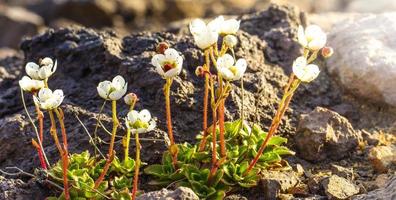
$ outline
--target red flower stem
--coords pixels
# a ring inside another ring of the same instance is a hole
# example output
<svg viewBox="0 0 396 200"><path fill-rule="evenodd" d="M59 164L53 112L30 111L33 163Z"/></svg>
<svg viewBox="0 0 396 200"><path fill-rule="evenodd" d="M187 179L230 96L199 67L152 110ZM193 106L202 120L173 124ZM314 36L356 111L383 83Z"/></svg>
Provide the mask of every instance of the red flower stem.
<svg viewBox="0 0 396 200"><path fill-rule="evenodd" d="M140 149L141 147L139 139L139 135L136 131L135 135L136 149L136 160L135 158L136 164L134 174L133 184L132 195L132 200L135 200L137 191L138 189L138 180L139 176L140 160Z"/></svg>
<svg viewBox="0 0 396 200"><path fill-rule="evenodd" d="M207 120L208 110L208 106L209 86L209 78L210 74L206 73L205 74L205 84L204 88L203 111L203 137L201 141L199 146L199 150L200 152L204 150L206 145L207 136L208 136L207 124L208 118ZM205 61L204 70L207 72L209 72L210 68L210 59L209 55L210 49L208 49L204 51L205 57Z"/></svg>
<svg viewBox="0 0 396 200"><path fill-rule="evenodd" d="M300 80L294 80L294 79L294 75L292 74L289 79L293 79L293 80L288 82L288 84L285 88L289 88L287 92L283 96L278 109L276 113L275 117L274 117L267 135L264 141L261 145L255 157L251 162L249 166L243 175L247 175L253 168L258 161L266 147L270 139L275 133L288 106L292 98L294 92L297 88L300 82Z"/></svg>
<svg viewBox="0 0 396 200"><path fill-rule="evenodd" d="M32 144L36 149L38 153L39 158L41 167L46 170L47 168L46 162L45 162L41 147L33 138L32 140Z"/></svg>
<svg viewBox="0 0 396 200"><path fill-rule="evenodd" d="M37 105L35 105L37 114L37 118L39 123L39 136L38 140L39 144L39 149L38 147L39 152L38 153L41 165L43 169L47 169L47 165L45 161L42 147L43 145L43 120L44 116L40 109L41 108Z"/></svg>
<svg viewBox="0 0 396 200"><path fill-rule="evenodd" d="M102 172L98 178L95 182L95 186L94 189L97 189L100 185L104 178L114 158L114 146L117 129L117 128L119 125L119 120L117 119L117 115L116 102L114 99L112 102L112 114L113 126L110 144L108 153L108 157L106 161L105 165Z"/></svg>
<svg viewBox="0 0 396 200"><path fill-rule="evenodd" d="M57 135L57 131L55 119L54 115L53 110L49 110L49 113L51 124L50 132L54 140L60 154L62 163L63 179L64 190L65 198L66 200L70 200L70 197L68 185L67 168L68 164L67 157L65 151L65 150L60 144L59 139Z"/></svg>

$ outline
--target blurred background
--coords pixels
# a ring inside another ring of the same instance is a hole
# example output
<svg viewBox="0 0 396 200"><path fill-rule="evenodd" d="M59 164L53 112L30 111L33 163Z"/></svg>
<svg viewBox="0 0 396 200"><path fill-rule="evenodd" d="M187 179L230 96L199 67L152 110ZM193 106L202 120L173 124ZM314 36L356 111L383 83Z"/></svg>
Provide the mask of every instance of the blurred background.
<svg viewBox="0 0 396 200"><path fill-rule="evenodd" d="M300 9L309 13L309 20L313 23L320 24L324 29L329 30L332 24L340 20L350 17L355 17L362 13L378 13L388 11L396 10L396 0L288 0L184 0L0 0L0 47L3 51L6 49L17 49L20 42L23 37L36 35L49 27L56 28L70 26L74 24L100 29L110 28L115 30L119 35L125 35L134 32L146 30L160 30L170 25L180 23L180 20L197 17L212 17L220 14L227 15L236 15L254 12L265 9L272 3L285 4L287 3L295 5Z"/></svg>

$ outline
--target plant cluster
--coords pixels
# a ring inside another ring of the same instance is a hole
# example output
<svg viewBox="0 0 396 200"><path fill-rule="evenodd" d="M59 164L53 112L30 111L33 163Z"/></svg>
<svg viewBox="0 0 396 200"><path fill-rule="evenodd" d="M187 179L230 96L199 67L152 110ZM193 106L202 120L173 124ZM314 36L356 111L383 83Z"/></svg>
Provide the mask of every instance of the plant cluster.
<svg viewBox="0 0 396 200"><path fill-rule="evenodd" d="M173 185L190 187L201 199L223 199L228 192L241 188L248 188L256 185L261 173L267 168L288 167L287 162L283 162L282 156L294 155L293 151L284 146L287 142L286 138L274 135L289 104L296 90L301 83L312 82L320 73L319 67L313 63L319 54L326 59L333 53L331 47L325 47L326 35L318 26L298 27L298 40L304 49L304 54L295 60L292 67L293 71L285 88L283 96L268 131L264 131L258 124L249 124L244 118L242 92L242 106L240 118L234 121L225 121L225 107L227 98L234 86L231 82L239 81L243 92L243 77L248 65L246 60L242 58L236 59L234 51L238 44L237 32L241 22L233 18L226 20L221 16L207 23L199 18L191 22L189 27L196 44L204 52L204 63L196 68L195 74L204 79L202 132L197 135L197 144L177 143L173 133L170 93L173 80L180 74L183 64L183 56L176 49L170 48L164 41L158 45L157 54L152 57L151 63L157 72L165 81L163 90L165 102L168 150L163 153L162 162L145 168L144 172L155 178L150 183L154 185L165 186ZM68 154L67 136L63 112L60 106L64 98L62 90L51 91L48 85L48 79L56 70L57 62L45 57L38 64L31 62L26 64L26 72L29 76L24 76L19 83L22 90L33 94L39 128L37 129L26 108L26 111L36 132L36 139L32 139L32 144L37 150L42 168L52 180L63 185L63 191L60 197L53 197L49 199L135 199L138 194L138 180L142 164L140 156L140 135L155 129L156 123L147 109L139 111L133 109L139 98L133 93L127 94L127 83L120 74L109 81L100 82L97 87L98 95L104 99L101 113L106 102L111 102L112 122L112 131L107 131L111 137L106 157L96 145L98 139L96 133L100 120L99 116L91 143L95 148L95 154L91 155L88 151L75 154ZM60 161L52 165L47 160L43 146L44 134L43 114L42 110L47 111L51 122L50 132L60 155ZM117 111L117 101L124 97L124 101L129 107L129 112L124 118L127 131L122 140L124 151L123 159L118 158L114 149L115 141L120 123ZM129 157L129 148L132 134L135 138L135 159ZM62 142L58 139L56 117L60 126ZM211 124L207 119L211 110Z"/></svg>

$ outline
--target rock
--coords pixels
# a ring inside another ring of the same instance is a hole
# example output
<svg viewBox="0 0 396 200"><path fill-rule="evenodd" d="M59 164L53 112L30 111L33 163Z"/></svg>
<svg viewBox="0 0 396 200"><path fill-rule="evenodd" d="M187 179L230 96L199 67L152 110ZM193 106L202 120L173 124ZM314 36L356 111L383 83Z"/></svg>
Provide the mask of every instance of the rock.
<svg viewBox="0 0 396 200"><path fill-rule="evenodd" d="M393 177L388 181L384 187L368 192L370 193L359 195L353 198L353 200L387 200L396 199L396 177L394 174Z"/></svg>
<svg viewBox="0 0 396 200"><path fill-rule="evenodd" d="M168 190L164 188L162 190L145 193L136 198L138 199L136 200L199 200L199 198L190 188L184 187L180 187L173 191Z"/></svg>
<svg viewBox="0 0 396 200"><path fill-rule="evenodd" d="M310 113L301 115L297 130L295 137L296 146L298 150L298 154L303 158L310 161L317 162L328 158L336 160L340 159L348 155L348 153L356 147L358 143L358 136L357 134L348 120L337 113L322 107L318 107Z"/></svg>
<svg viewBox="0 0 396 200"><path fill-rule="evenodd" d="M280 193L284 193L286 192L297 185L299 181L298 177L295 175L293 171L288 172L274 171L263 172L263 176L260 181L260 186L263 190L262 194L264 198L270 200L277 199L277 198Z"/></svg>
<svg viewBox="0 0 396 200"><path fill-rule="evenodd" d="M331 163L331 168L332 174L334 174L338 176L342 177L349 180L353 179L353 169L351 168L346 168L338 165L332 164Z"/></svg>
<svg viewBox="0 0 396 200"><path fill-rule="evenodd" d="M380 146L374 147L370 149L369 156L368 160L369 159L374 169L378 172L387 172L391 165L396 164L396 148L395 144L390 146Z"/></svg>
<svg viewBox="0 0 396 200"><path fill-rule="evenodd" d="M332 30L333 26L345 20L355 20L360 18L364 16L366 16L366 14L356 13L334 12L326 12L322 13L309 13L308 16L308 20L310 24L314 24L319 25L324 31L329 32ZM326 4L320 3L321 5L325 5Z"/></svg>
<svg viewBox="0 0 396 200"><path fill-rule="evenodd" d="M373 4L371 0L353 0L347 5L346 10L348 12L353 12L372 13L381 13L385 12L394 11L396 10L396 2L387 0L378 0L374 3Z"/></svg>
<svg viewBox="0 0 396 200"><path fill-rule="evenodd" d="M327 196L331 199L347 199L354 195L358 194L359 192L359 187L358 187L346 179L338 176L337 175L333 175L328 178L327 178L322 181L322 185L324 189Z"/></svg>
<svg viewBox="0 0 396 200"><path fill-rule="evenodd" d="M0 177L0 199L9 200L23 200L27 199L36 200L40 200L45 199L48 195L46 191L39 188L39 187L36 183L32 182L30 182L26 183L19 179L6 179L5 177L1 176Z"/></svg>
<svg viewBox="0 0 396 200"><path fill-rule="evenodd" d="M386 13L388 14L370 15L357 20L348 20L340 23L333 28L329 35L329 45L333 47L335 53L327 62L327 68L331 75L335 77L342 86L348 91L358 97L372 100L379 103L396 106L396 88L392 86L396 84L395 75L396 77L396 61L395 56L396 52L391 49L396 49L396 38L392 36L396 33L396 23L393 19L396 17L396 13Z"/></svg>
<svg viewBox="0 0 396 200"><path fill-rule="evenodd" d="M6 7L0 5L0 30L2 30L0 33L0 47L6 47L17 48L23 37L35 35L43 24L44 23L41 17L23 8L17 7Z"/></svg>

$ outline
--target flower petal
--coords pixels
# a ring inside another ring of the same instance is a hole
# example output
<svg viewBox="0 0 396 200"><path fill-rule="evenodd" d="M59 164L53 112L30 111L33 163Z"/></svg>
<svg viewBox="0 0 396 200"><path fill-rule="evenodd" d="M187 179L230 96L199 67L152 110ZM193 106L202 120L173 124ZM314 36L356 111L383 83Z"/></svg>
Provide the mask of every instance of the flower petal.
<svg viewBox="0 0 396 200"><path fill-rule="evenodd" d="M178 57L180 57L179 53L177 52L178 51L172 48L168 48L164 53L166 60L174 60L176 61Z"/></svg>
<svg viewBox="0 0 396 200"><path fill-rule="evenodd" d="M139 112L135 110L130 111L127 115L127 120L128 120L130 124L134 124L139 118Z"/></svg>
<svg viewBox="0 0 396 200"><path fill-rule="evenodd" d="M217 59L217 67L219 68L223 67L228 68L232 66L235 62L233 57L229 54L226 54L222 56Z"/></svg>
<svg viewBox="0 0 396 200"><path fill-rule="evenodd" d="M222 24L220 29L220 33L223 34L236 34L239 29L240 25L240 20L232 19L228 19L230 20L225 20Z"/></svg>
<svg viewBox="0 0 396 200"><path fill-rule="evenodd" d="M114 100L118 100L124 96L127 91L127 83L126 83L123 85L125 86L119 89L117 89L109 94L109 99Z"/></svg>
<svg viewBox="0 0 396 200"><path fill-rule="evenodd" d="M113 87L117 90L118 90L122 89L125 85L126 84L124 78L122 76L118 75L117 76L113 78L111 85Z"/></svg>
<svg viewBox="0 0 396 200"><path fill-rule="evenodd" d="M300 25L298 28L298 41L300 44L301 45L304 47L306 47L308 42L305 35L304 28Z"/></svg>
<svg viewBox="0 0 396 200"><path fill-rule="evenodd" d="M48 88L44 88L40 89L40 90L38 94L38 97L41 103L42 102L43 102L51 98L53 94L51 90Z"/></svg>
<svg viewBox="0 0 396 200"><path fill-rule="evenodd" d="M235 75L234 74L232 71L225 67L220 67L219 66L218 71L224 79L229 81L233 80Z"/></svg>
<svg viewBox="0 0 396 200"><path fill-rule="evenodd" d="M192 21L189 25L189 27L191 34L195 35L197 34L201 34L203 30L207 29L206 25L204 21L200 19L196 19Z"/></svg>
<svg viewBox="0 0 396 200"><path fill-rule="evenodd" d="M179 72L180 74L182 68L181 67L177 67L172 69L167 71L163 76L165 78L172 78L178 75L179 75Z"/></svg>
<svg viewBox="0 0 396 200"><path fill-rule="evenodd" d="M144 109L140 111L139 114L139 119L143 122L149 122L151 120L151 116L150 112L146 109Z"/></svg>
<svg viewBox="0 0 396 200"><path fill-rule="evenodd" d="M36 63L32 62L28 62L25 67L26 72L31 78L36 79L40 79L39 75L38 75L40 67Z"/></svg>
<svg viewBox="0 0 396 200"><path fill-rule="evenodd" d="M238 59L235 65L237 69L237 73L235 75L234 80L236 80L241 79L247 68L247 63L245 59Z"/></svg>

